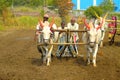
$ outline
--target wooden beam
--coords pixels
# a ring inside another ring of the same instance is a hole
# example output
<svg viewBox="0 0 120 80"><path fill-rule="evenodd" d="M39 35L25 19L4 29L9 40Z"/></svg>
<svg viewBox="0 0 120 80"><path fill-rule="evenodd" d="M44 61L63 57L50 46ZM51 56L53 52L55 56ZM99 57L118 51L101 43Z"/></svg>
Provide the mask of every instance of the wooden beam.
<svg viewBox="0 0 120 80"><path fill-rule="evenodd" d="M120 30L120 28L107 28L111 30L111 29L115 29Z"/></svg>
<svg viewBox="0 0 120 80"><path fill-rule="evenodd" d="M87 32L87 30L71 30L67 29L61 30L57 29L53 29L53 31L60 32Z"/></svg>
<svg viewBox="0 0 120 80"><path fill-rule="evenodd" d="M115 22L115 20L106 20L108 22ZM119 24L120 22L120 20L116 20Z"/></svg>
<svg viewBox="0 0 120 80"><path fill-rule="evenodd" d="M115 22L115 20L110 20L106 20L106 22ZM119 24L120 22L120 20L116 20ZM81 22L82 22L82 21L81 20Z"/></svg>
<svg viewBox="0 0 120 80"><path fill-rule="evenodd" d="M75 45L73 44L81 45L85 45L85 43L51 43L48 45ZM38 45L45 45L43 43L39 43Z"/></svg>

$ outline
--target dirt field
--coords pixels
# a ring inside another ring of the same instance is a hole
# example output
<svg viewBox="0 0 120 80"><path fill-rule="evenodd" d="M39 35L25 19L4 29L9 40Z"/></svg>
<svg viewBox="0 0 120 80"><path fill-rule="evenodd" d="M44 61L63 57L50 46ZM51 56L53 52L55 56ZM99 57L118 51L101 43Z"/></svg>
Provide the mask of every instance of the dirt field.
<svg viewBox="0 0 120 80"><path fill-rule="evenodd" d="M80 54L84 55L84 57L72 58L65 58L60 60L56 58L53 58L52 61L51 66L48 67L41 64L40 55L36 47L36 44L33 39L34 35L34 31L32 30L19 30L15 31L11 30L12 31L0 32L0 80L120 80L120 36L116 36L116 43L110 47L107 42L107 36L106 38L104 42L105 42L105 45L102 49L101 47L97 56L97 66L95 69L92 65L86 66L85 60L85 54L86 55L85 51L84 46L79 46L79 54ZM54 54L57 48L55 47L53 52Z"/></svg>

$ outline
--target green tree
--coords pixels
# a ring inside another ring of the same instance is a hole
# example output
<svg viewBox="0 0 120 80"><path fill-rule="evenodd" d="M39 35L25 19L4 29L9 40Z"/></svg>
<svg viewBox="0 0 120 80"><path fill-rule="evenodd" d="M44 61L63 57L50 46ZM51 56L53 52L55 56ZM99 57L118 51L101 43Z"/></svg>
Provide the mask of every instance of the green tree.
<svg viewBox="0 0 120 80"><path fill-rule="evenodd" d="M0 0L0 14L1 14L3 18L3 20L4 24L8 15L8 9L7 9L10 5L11 7L12 1L13 0Z"/></svg>
<svg viewBox="0 0 120 80"><path fill-rule="evenodd" d="M103 12L101 8L98 6L92 6L88 8L84 13L88 18L96 18L95 12L98 16L102 16Z"/></svg>
<svg viewBox="0 0 120 80"><path fill-rule="evenodd" d="M0 12L1 14L3 10L8 7L12 4L12 0L0 0Z"/></svg>
<svg viewBox="0 0 120 80"><path fill-rule="evenodd" d="M103 1L100 5L100 6L102 9L104 13L109 12L110 12L114 11L115 7L115 5L113 1L111 0L103 0Z"/></svg>

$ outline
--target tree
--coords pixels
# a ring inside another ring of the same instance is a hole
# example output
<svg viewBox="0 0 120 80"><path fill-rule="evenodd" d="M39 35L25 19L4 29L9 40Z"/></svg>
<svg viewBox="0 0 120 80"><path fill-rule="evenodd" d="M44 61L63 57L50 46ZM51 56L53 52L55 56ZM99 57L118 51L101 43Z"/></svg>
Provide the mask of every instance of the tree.
<svg viewBox="0 0 120 80"><path fill-rule="evenodd" d="M0 13L2 13L2 9L3 10L8 7L12 4L12 0L0 0Z"/></svg>
<svg viewBox="0 0 120 80"><path fill-rule="evenodd" d="M84 13L88 18L96 18L95 12L98 16L101 16L103 13L102 9L98 6L92 6L88 8Z"/></svg>
<svg viewBox="0 0 120 80"><path fill-rule="evenodd" d="M114 5L113 0L103 0L103 1L100 5L100 6L102 9L104 13L109 12L110 12L114 11L115 7L115 3Z"/></svg>
<svg viewBox="0 0 120 80"><path fill-rule="evenodd" d="M3 21L5 24L6 18L8 15L8 9L7 9L10 5L11 7L12 1L13 0L0 0L0 14L1 14L3 18Z"/></svg>
<svg viewBox="0 0 120 80"><path fill-rule="evenodd" d="M56 3L58 8L58 12L60 16L62 19L63 20L65 20L65 16L68 15L69 11L72 10L73 4L72 2L71 4L71 0L61 0L63 1L59 0L55 0L58 1Z"/></svg>

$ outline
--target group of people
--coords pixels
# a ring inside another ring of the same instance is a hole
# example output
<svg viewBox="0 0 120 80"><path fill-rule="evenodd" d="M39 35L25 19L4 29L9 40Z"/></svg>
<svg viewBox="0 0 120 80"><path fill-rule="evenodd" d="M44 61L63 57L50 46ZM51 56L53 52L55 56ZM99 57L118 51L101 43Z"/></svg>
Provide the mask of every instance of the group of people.
<svg viewBox="0 0 120 80"><path fill-rule="evenodd" d="M51 27L54 29L63 30L67 29L72 30L78 30L79 28L79 27L78 23L77 23L75 18L73 16L68 24L64 23L66 22L64 21L61 22L61 26L59 27L58 28L54 22L54 25ZM40 32L42 30L42 26L46 25L50 26L48 25L50 24L48 20L49 19L49 15L47 14L46 13L43 17L43 21L38 22L38 23L36 27L35 37L35 41L37 39L39 43L42 42L42 36ZM66 43L66 37L67 37L65 32L60 32L58 33L59 37L58 42L61 43ZM74 35L75 39L74 42L77 42L79 38L78 35L78 33L76 32L72 32L71 35ZM56 56L60 56L60 54L59 54L61 49L63 48L63 45L59 45L58 48L57 53L56 51ZM74 48L71 44L71 49L75 50L74 49ZM73 39L69 36L69 43L71 41L72 42L70 39L70 38ZM54 34L54 33L52 30L53 34ZM42 22L42 25L41 24Z"/></svg>
<svg viewBox="0 0 120 80"><path fill-rule="evenodd" d="M61 23L61 26L59 27L57 27L55 23L51 26L53 27L51 28L61 30L67 29L72 30L79 30L79 26L77 22L76 21L75 17L72 17L69 23L66 24L63 20ZM43 26L46 25L50 26L48 25L50 24L48 20L49 19L49 15L47 14L45 14L42 21L38 22L38 25L36 26L35 39L38 39L39 44L41 41L42 43L42 35L40 34L40 30L41 31ZM69 43L71 41L75 43L77 43L79 39L78 32L72 32L71 37L72 35L72 39L69 35ZM61 43L65 43L66 41L66 33L64 32L59 32L59 37L58 42ZM109 39L110 41L112 37L111 35L115 34L115 29L111 29L109 32L109 37L108 35ZM64 46L63 45L59 45L58 48L57 52L56 53L57 56L60 56L60 54L59 54L61 50ZM116 26L115 22L112 22L108 24L108 27L111 28L115 28L115 24ZM77 52L78 53L76 50L77 48L77 46L74 46L70 45L71 49ZM112 20L116 20L116 17L112 17ZM95 24L95 21L92 21L92 24L94 22ZM41 24L42 22L42 26Z"/></svg>

